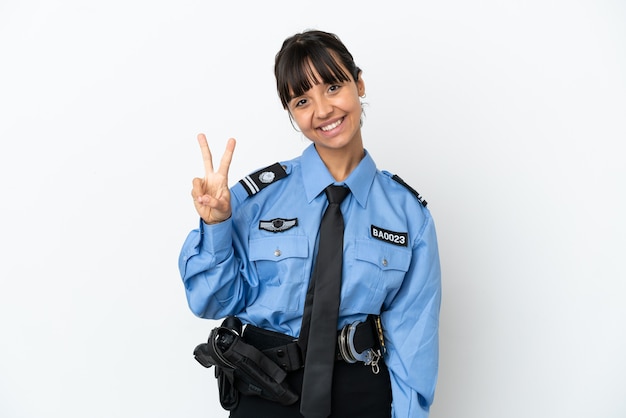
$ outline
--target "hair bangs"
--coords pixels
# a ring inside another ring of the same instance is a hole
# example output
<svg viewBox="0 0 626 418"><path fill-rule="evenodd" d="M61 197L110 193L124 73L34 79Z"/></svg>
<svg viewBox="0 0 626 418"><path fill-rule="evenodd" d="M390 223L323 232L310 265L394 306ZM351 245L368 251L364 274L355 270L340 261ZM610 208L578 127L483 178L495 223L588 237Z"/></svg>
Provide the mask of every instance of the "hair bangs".
<svg viewBox="0 0 626 418"><path fill-rule="evenodd" d="M285 108L290 100L303 94L315 85L322 83L327 84L346 82L351 81L351 78L341 66L333 53L324 47L318 48L303 48L299 50L297 54L293 54L291 63L282 62L283 76L279 79L283 80L283 84L278 86L282 103ZM321 79L317 79L316 72Z"/></svg>

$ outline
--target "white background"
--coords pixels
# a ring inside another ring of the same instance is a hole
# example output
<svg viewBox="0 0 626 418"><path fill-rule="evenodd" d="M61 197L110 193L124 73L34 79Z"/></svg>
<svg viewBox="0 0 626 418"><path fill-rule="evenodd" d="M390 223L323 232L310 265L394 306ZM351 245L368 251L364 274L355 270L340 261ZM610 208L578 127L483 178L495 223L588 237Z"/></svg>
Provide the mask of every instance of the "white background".
<svg viewBox="0 0 626 418"><path fill-rule="evenodd" d="M626 221L624 142L626 138L626 3L617 0L421 1L170 1L0 1L0 255L0 416L4 418L226 417L218 405L213 371L202 368L191 356L195 345L204 341L215 322L195 318L188 309L176 264L181 242L198 221L190 197L191 178L203 174L196 133L206 132L218 157L230 135L238 139L230 183L256 168L298 155L308 142L292 129L274 91L273 60L285 37L309 27L336 32L352 51L366 81L368 107L364 128L365 143L380 168L399 174L427 199L438 228L443 275L440 378L431 418L626 417Z"/></svg>

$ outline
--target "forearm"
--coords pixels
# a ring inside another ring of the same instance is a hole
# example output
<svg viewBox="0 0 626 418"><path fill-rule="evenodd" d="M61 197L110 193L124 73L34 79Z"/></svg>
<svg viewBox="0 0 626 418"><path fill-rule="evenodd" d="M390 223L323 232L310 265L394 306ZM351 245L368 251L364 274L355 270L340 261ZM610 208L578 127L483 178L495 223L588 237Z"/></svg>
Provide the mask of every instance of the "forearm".
<svg viewBox="0 0 626 418"><path fill-rule="evenodd" d="M392 418L429 418L430 406L424 404L423 399L416 391L409 387L404 383L398 380L396 376L390 371L393 401L392 399Z"/></svg>
<svg viewBox="0 0 626 418"><path fill-rule="evenodd" d="M422 418L428 416L428 412L433 401L438 372L439 347L438 332L441 297L441 276L437 242L431 218L413 252L413 261L400 290L394 299L381 315L388 349L385 359L390 370L392 381L394 417Z"/></svg>
<svg viewBox="0 0 626 418"><path fill-rule="evenodd" d="M207 225L201 221L198 229L191 231L182 247L179 259L179 269L184 285L189 306L192 312L199 317L217 319L238 311L243 297L243 285L239 277L239 263L235 255L233 247L231 220L227 220L219 224Z"/></svg>

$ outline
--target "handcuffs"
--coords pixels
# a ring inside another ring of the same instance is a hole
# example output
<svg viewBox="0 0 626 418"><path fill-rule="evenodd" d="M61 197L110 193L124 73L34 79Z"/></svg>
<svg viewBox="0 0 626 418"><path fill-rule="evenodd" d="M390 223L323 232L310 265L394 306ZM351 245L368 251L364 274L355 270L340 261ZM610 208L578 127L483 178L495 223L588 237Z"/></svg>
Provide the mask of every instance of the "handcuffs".
<svg viewBox="0 0 626 418"><path fill-rule="evenodd" d="M341 357L345 362L350 363L363 362L365 366L371 366L373 374L378 374L380 370L378 363L386 351L380 317L376 316L373 320L375 327L375 333L377 337L377 344L360 352L357 351L354 343L354 339L357 327L362 321L356 321L343 327L338 336L338 350Z"/></svg>

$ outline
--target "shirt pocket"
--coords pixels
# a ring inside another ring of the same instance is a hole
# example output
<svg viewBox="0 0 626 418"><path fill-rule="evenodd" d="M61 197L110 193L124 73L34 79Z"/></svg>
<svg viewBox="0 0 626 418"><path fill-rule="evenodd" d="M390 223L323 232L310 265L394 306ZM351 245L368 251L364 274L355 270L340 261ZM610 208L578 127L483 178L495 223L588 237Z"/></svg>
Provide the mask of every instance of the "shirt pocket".
<svg viewBox="0 0 626 418"><path fill-rule="evenodd" d="M344 286L344 299L349 301L347 309L355 309L355 313L378 313L385 299L390 292L395 292L402 284L411 263L411 253L408 249L370 240L357 240L355 244L354 267L351 273L346 275Z"/></svg>
<svg viewBox="0 0 626 418"><path fill-rule="evenodd" d="M275 236L257 238L249 241L249 257L255 268L259 279L259 290L256 302L273 311L292 311L298 309L301 296L301 290L306 277L309 254L309 246L307 237L281 234Z"/></svg>

